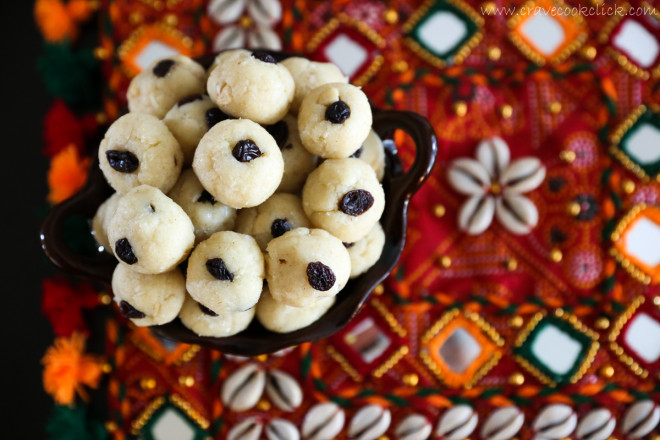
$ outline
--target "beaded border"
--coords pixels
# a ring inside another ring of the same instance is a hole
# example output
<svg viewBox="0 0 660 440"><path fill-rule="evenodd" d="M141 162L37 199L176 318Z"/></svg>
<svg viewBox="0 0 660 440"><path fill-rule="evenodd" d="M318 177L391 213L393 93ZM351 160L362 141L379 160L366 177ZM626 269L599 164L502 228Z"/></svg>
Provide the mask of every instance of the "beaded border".
<svg viewBox="0 0 660 440"><path fill-rule="evenodd" d="M609 346L611 350L623 364L629 367L634 374L644 379L648 377L649 371L644 368L629 355L625 353L625 348L616 342L623 328L632 317L640 306L645 302L645 298L641 296L635 299L617 319L614 324L612 330L608 336Z"/></svg>
<svg viewBox="0 0 660 440"><path fill-rule="evenodd" d="M598 334L584 325L576 315L567 312L560 308L554 310L554 316L565 321L569 324L577 331L582 333L592 340L592 342L583 360L575 373L569 380L570 384L574 384L583 377L593 362L597 354L600 345L598 341ZM553 387L557 386L556 382L542 372L535 366L522 356L515 354L514 357L517 362L530 373L543 383ZM535 314L524 329L518 336L514 344L514 348L519 348L524 344L531 333L536 327L548 314L544 311Z"/></svg>
<svg viewBox="0 0 660 440"><path fill-rule="evenodd" d="M209 428L210 424L209 420L204 417L195 410L192 407L188 401L176 394L172 394L166 400L165 396L160 396L151 401L140 414L131 424L131 434L137 436L144 427L151 419L156 411L157 411L168 401L183 412L188 417L196 423L201 428L205 430Z"/></svg>
<svg viewBox="0 0 660 440"><path fill-rule="evenodd" d="M538 52L514 31L514 27L520 23L524 16L519 13L508 20L507 25L509 28L509 38L514 46L530 60L539 65L544 65L548 62L555 64L562 62L582 46L586 42L588 35L585 29L586 23L582 16L578 14L561 15L569 20L575 20L576 24L582 28L574 40L570 43L561 51L551 58L547 58ZM527 10L534 10L536 5L541 0L529 0L520 8ZM550 0L554 5L563 10L566 10L570 7L562 0ZM527 16L532 18L532 15Z"/></svg>
<svg viewBox="0 0 660 440"><path fill-rule="evenodd" d="M610 250L610 254L632 277L646 285L651 284L652 280L651 276L636 266L633 261L615 247L613 246ZM621 238L625 230L640 213L648 207L645 203L639 203L631 208L629 212L620 220L611 236L611 240L614 242L618 242Z"/></svg>
<svg viewBox="0 0 660 440"><path fill-rule="evenodd" d="M611 145L610 148L610 153L626 168L642 180L647 182L654 179L646 173L643 168L634 162L632 160L619 146L621 140L624 136L648 109L646 105L640 105L632 111L630 115L617 126L610 138ZM655 178L655 180L660 182L660 173Z"/></svg>
<svg viewBox="0 0 660 440"><path fill-rule="evenodd" d="M479 29L475 32L473 36L461 46L453 57L453 64L461 64L468 56L474 47L476 47L483 38L483 33L484 19L470 6L462 0L441 0L454 7L464 14L476 24ZM443 68L448 65L447 61L440 58L427 50L411 37L406 36L404 41L415 54L430 64L437 68ZM436 2L438 0L426 0L416 12L411 15L402 28L402 33L409 34L421 19Z"/></svg>

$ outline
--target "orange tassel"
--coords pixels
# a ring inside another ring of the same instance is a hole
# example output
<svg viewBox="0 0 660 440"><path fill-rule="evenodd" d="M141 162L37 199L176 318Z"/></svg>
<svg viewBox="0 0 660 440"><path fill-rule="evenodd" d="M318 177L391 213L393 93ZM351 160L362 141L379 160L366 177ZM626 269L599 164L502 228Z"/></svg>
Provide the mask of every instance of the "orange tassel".
<svg viewBox="0 0 660 440"><path fill-rule="evenodd" d="M77 148L72 144L61 151L53 157L47 178L50 190L48 197L48 201L54 203L58 203L68 198L77 192L81 188L85 181L90 162L88 158L79 159Z"/></svg>
<svg viewBox="0 0 660 440"><path fill-rule="evenodd" d="M35 7L35 19L45 39L50 42L59 42L66 39L73 39L77 34L77 30L75 25L67 10L66 6L59 0L37 0Z"/></svg>

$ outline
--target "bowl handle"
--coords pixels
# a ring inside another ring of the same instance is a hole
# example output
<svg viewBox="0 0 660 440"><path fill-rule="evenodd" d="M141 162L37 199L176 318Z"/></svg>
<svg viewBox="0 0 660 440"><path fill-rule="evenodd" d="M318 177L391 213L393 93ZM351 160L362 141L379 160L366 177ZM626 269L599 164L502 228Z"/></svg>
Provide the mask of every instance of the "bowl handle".
<svg viewBox="0 0 660 440"><path fill-rule="evenodd" d="M97 159L92 163L87 180L79 192L70 198L52 208L42 223L40 234L41 245L48 258L57 266L70 273L92 281L110 281L116 262L115 258L103 251L94 256L81 255L73 252L65 240L62 232L66 221L75 214L86 218L92 218L98 207L108 196L111 192L99 168Z"/></svg>
<svg viewBox="0 0 660 440"><path fill-rule="evenodd" d="M438 149L435 131L429 121L417 113L395 110L385 110L374 114L374 126L387 130L401 129L410 135L415 145L415 160L408 171L393 179L396 183L393 188L397 200L401 197L406 200L416 193L430 174L435 163Z"/></svg>

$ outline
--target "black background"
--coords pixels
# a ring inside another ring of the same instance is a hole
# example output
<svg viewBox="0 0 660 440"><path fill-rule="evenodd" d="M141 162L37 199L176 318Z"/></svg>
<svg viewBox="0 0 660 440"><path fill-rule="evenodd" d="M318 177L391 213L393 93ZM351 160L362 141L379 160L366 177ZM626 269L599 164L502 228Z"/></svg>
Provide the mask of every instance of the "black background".
<svg viewBox="0 0 660 440"><path fill-rule="evenodd" d="M42 154L42 120L52 99L46 92L35 63L42 46L42 40L33 21L33 0L11 0L2 2L0 31L2 36L0 114L0 155L2 239L0 293L0 328L1 332L0 360L2 432L1 438L40 439L45 437L44 425L52 406L52 399L43 391L40 360L46 348L53 340L52 329L40 310L41 282L44 276L56 273L41 253L38 237L39 222L48 208L45 199L47 193L46 176L48 161Z"/></svg>

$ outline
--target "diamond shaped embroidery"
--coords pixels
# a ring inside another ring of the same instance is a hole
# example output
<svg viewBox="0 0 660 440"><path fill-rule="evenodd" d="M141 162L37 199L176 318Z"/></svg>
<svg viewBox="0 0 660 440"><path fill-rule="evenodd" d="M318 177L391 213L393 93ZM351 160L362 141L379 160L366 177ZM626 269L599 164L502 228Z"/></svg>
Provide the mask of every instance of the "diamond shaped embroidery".
<svg viewBox="0 0 660 440"><path fill-rule="evenodd" d="M448 64L461 63L482 37L481 29L483 25L483 19L465 3L460 0L427 0L416 13L412 15L403 28L407 35L406 42L414 52L436 67L443 67Z"/></svg>
<svg viewBox="0 0 660 440"><path fill-rule="evenodd" d="M557 384L574 383L582 377L592 362L598 348L597 335L579 322L575 316L558 309L553 316L546 316L542 313L535 315L526 328L518 337L513 351L518 362L543 382L553 386Z"/></svg>
<svg viewBox="0 0 660 440"><path fill-rule="evenodd" d="M470 312L461 313L456 309L444 314L427 332L422 338L422 342L425 346L419 354L426 365L448 386L457 388L462 387L470 388L497 363L501 356L498 347L503 344L503 340L495 330L478 315Z"/></svg>
<svg viewBox="0 0 660 440"><path fill-rule="evenodd" d="M339 14L337 18L334 18L312 38L308 45L307 49L310 53L310 58L316 61L331 62L337 65L344 74L348 76L353 83L359 86L365 83L376 73L383 63L383 57L380 50L385 47L385 42L380 35L364 23L353 19L343 14Z"/></svg>
<svg viewBox="0 0 660 440"><path fill-rule="evenodd" d="M640 281L647 284L660 282L660 208L643 204L639 204L633 207L619 223L611 237L614 243L611 253L631 275Z"/></svg>
<svg viewBox="0 0 660 440"><path fill-rule="evenodd" d="M643 179L660 179L660 114L650 111L644 106L640 106L616 129L612 137L612 152L626 167Z"/></svg>
<svg viewBox="0 0 660 440"><path fill-rule="evenodd" d="M508 24L511 30L509 35L511 40L525 56L537 64L556 63L563 61L582 45L587 38L586 25L581 15L564 15L557 12L558 10L567 11L571 9L560 0L531 0L521 7L515 16L510 19Z"/></svg>
<svg viewBox="0 0 660 440"><path fill-rule="evenodd" d="M648 377L649 371L653 374L660 372L660 307L650 304L645 304L645 297L638 297L615 322L612 331L609 336L610 347L623 363L629 366L634 373L644 378Z"/></svg>
<svg viewBox="0 0 660 440"><path fill-rule="evenodd" d="M138 417L133 421L131 433L144 440L201 440L207 438L208 434L204 429L208 428L209 422L194 411L179 396L173 395L167 401L164 396L158 397L149 403Z"/></svg>
<svg viewBox="0 0 660 440"><path fill-rule="evenodd" d="M619 7L624 8L625 14L617 14L605 25L600 37L602 43L609 43L608 50L619 64L631 74L647 80L651 75L660 73L660 29L658 22L660 16L654 9L649 8L648 13L641 15L626 15L631 4L625 4Z"/></svg>
<svg viewBox="0 0 660 440"><path fill-rule="evenodd" d="M157 59L175 54L192 55L192 50L193 42L191 38L186 36L176 29L162 25L142 26L128 37L118 49L118 54L123 66L131 75L135 75L139 73Z"/></svg>

